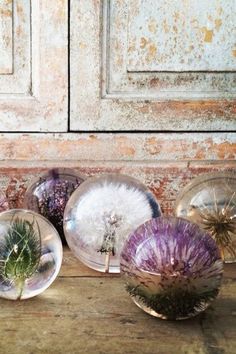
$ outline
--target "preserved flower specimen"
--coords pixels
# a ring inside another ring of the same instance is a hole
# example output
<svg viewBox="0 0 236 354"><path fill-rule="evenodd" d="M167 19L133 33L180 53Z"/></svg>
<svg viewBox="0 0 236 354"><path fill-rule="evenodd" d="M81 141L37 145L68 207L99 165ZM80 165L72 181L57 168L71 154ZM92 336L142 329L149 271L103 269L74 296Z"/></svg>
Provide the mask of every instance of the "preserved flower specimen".
<svg viewBox="0 0 236 354"><path fill-rule="evenodd" d="M213 299L217 296L222 278L223 266L219 251L215 241L198 226L186 220L172 217L161 217L147 221L142 225L133 233L129 237L121 253L121 271L126 283L126 288L133 300L141 309L154 316L164 319L177 320L186 319L194 316L206 309Z"/></svg>
<svg viewBox="0 0 236 354"><path fill-rule="evenodd" d="M49 221L40 215L34 212L21 209L14 209L0 213L0 297L14 300L19 299L26 299L37 295L44 291L54 280L59 272L62 260L62 244L59 236L55 228L51 225Z"/></svg>
<svg viewBox="0 0 236 354"><path fill-rule="evenodd" d="M220 250L222 258L226 262L236 262L236 174L232 172L217 172L203 175L195 178L184 188L177 200L176 205L176 215L197 223L214 238Z"/></svg>
<svg viewBox="0 0 236 354"><path fill-rule="evenodd" d="M67 205L64 216L64 228L66 239L70 248L80 260L90 267L100 271L109 272L119 272L119 255L124 242L130 233L141 224L149 219L160 215L160 208L153 195L145 186L135 179L128 176L115 174L109 174L98 177L93 177L84 182L72 195Z"/></svg>
<svg viewBox="0 0 236 354"><path fill-rule="evenodd" d="M26 192L25 199L25 207L29 209L39 213L48 219L55 227L59 233L59 234L64 244L65 240L63 229L63 217L65 206L69 198L74 191L84 180L76 171L69 169L60 168L58 169L52 169L36 178L29 187Z"/></svg>

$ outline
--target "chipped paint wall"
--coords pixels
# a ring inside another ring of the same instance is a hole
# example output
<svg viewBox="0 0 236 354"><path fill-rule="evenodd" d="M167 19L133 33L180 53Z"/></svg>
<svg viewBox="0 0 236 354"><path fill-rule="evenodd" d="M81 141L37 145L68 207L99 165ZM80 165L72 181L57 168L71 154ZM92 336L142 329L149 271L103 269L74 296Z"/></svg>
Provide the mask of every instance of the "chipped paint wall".
<svg viewBox="0 0 236 354"><path fill-rule="evenodd" d="M141 0L70 0L70 83L70 108L68 102L68 0L0 0L0 132L0 186L7 194L11 207L21 207L25 190L32 177L49 167L64 166L76 168L87 176L114 171L130 174L140 179L150 187L161 202L165 212L171 213L176 195L182 186L199 173L215 170L235 169L236 144L235 63L235 28L232 17L236 6L236 0L214 0L207 2L200 0Z"/></svg>
<svg viewBox="0 0 236 354"><path fill-rule="evenodd" d="M229 0L226 1L222 0L206 2L205 0L180 1L162 1L158 2L154 0L131 0L128 7L133 10L133 16L130 16L128 27L128 71L195 71L231 71L235 70L235 60L234 56L236 32L235 23L235 0Z"/></svg>
<svg viewBox="0 0 236 354"><path fill-rule="evenodd" d="M44 132L51 131L67 131L68 123L68 4L67 0L48 1L44 0L0 0L0 131L40 131Z"/></svg>
<svg viewBox="0 0 236 354"><path fill-rule="evenodd" d="M0 186L7 194L11 207L18 207L22 206L25 191L32 178L48 168L55 167L73 167L86 176L90 176L108 172L124 173L138 178L151 188L161 203L163 211L170 214L172 212L176 196L181 188L192 178L198 174L211 171L234 170L236 166L235 160L236 154L235 133L220 133L201 134L197 133L187 134L176 133L154 134L110 134L66 134L0 134Z"/></svg>

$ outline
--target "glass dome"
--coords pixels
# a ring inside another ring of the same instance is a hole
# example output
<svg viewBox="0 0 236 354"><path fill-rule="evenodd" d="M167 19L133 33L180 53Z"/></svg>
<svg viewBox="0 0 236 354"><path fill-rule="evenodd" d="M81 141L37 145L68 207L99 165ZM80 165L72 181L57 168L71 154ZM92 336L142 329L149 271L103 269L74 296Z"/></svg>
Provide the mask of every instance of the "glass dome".
<svg viewBox="0 0 236 354"><path fill-rule="evenodd" d="M21 209L14 209L0 213L0 297L13 300L31 298L41 293L50 286L58 274L61 266L62 258L62 244L59 236L56 230L48 220L35 212Z"/></svg>
<svg viewBox="0 0 236 354"><path fill-rule="evenodd" d="M196 315L205 310L216 297L220 287L223 269L223 265L219 251L214 240L197 225L183 219L171 217L160 217L148 221L131 234L124 246L121 255L121 273L125 281L127 291L136 305L151 315L164 319L175 320L187 319Z"/></svg>
<svg viewBox="0 0 236 354"><path fill-rule="evenodd" d="M33 180L26 192L24 204L25 208L37 212L47 218L54 226L57 230L61 238L64 244L65 240L63 228L63 215L66 204L69 198L74 191L84 180L82 176L74 170L66 168L60 168L56 169L54 168L42 174Z"/></svg>
<svg viewBox="0 0 236 354"><path fill-rule="evenodd" d="M73 194L69 200L65 210L64 219L64 232L69 246L76 256L89 267L104 272L111 272L116 273L120 271L119 260L120 252L124 242L130 233L141 224L153 217L158 217L161 213L160 208L154 196L144 185L134 178L125 175L115 174L108 174L87 179Z"/></svg>
<svg viewBox="0 0 236 354"><path fill-rule="evenodd" d="M191 221L195 222L213 237L219 247L222 257L225 262L236 262L236 173L232 172L215 172L196 177L184 188L177 199L176 203L175 212L178 217L182 217Z"/></svg>

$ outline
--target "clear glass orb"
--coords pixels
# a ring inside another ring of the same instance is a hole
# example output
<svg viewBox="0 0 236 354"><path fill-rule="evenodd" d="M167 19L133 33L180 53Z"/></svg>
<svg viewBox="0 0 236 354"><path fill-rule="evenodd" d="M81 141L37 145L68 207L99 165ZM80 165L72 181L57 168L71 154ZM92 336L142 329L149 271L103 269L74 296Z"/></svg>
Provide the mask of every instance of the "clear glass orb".
<svg viewBox="0 0 236 354"><path fill-rule="evenodd" d="M223 260L227 263L236 262L236 173L232 172L215 172L196 177L184 188L178 198L177 198L175 211L176 215L197 223L200 226L214 238L220 250Z"/></svg>
<svg viewBox="0 0 236 354"><path fill-rule="evenodd" d="M27 209L33 210L47 218L54 226L57 230L64 244L66 243L65 240L63 228L63 215L66 204L69 198L74 191L84 180L84 178L74 170L66 168L60 168L56 169L52 169L42 174L33 180L27 190L25 195L24 206Z"/></svg>
<svg viewBox="0 0 236 354"><path fill-rule="evenodd" d="M33 297L41 293L50 286L58 274L62 263L62 244L57 231L49 221L40 215L32 211L21 209L14 209L0 213L0 297L13 300L19 300Z"/></svg>
<svg viewBox="0 0 236 354"><path fill-rule="evenodd" d="M153 194L142 184L137 180L129 176L117 174L108 174L87 179L73 194L69 200L65 210L64 219L64 232L69 246L76 256L89 267L102 272L107 272L118 273L120 270L119 260L120 252L124 242L130 233L141 224L153 217L158 217L161 213L160 208Z"/></svg>
<svg viewBox="0 0 236 354"><path fill-rule="evenodd" d="M216 297L220 287L223 269L223 265L218 248L214 240L197 225L183 219L171 217L161 217L147 221L142 225L133 233L129 237L121 253L121 273L126 283L126 289L135 303L139 307L149 314L163 319L176 320L186 319L194 316L205 310Z"/></svg>

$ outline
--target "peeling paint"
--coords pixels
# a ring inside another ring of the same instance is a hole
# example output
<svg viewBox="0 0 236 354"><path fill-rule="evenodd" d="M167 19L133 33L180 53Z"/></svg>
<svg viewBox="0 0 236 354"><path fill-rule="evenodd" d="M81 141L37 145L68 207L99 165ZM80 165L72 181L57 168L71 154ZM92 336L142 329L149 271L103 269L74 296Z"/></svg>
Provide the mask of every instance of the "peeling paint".
<svg viewBox="0 0 236 354"><path fill-rule="evenodd" d="M204 35L204 41L208 43L211 43L213 38L213 34L214 34L213 30L210 30L205 27L204 26L201 30L203 31Z"/></svg>
<svg viewBox="0 0 236 354"><path fill-rule="evenodd" d="M211 165L203 162L196 164L189 163L189 164L165 162L161 164L151 164L146 162L140 166L135 162L131 165L126 162L110 162L107 164L97 162L94 164L83 162L77 162L69 163L64 162L63 167L70 167L77 170L82 174L88 177L105 173L123 173L137 178L150 188L160 203L162 210L165 214L172 214L176 197L180 191L191 179L200 174L215 171L234 170L235 163L228 164L223 162ZM10 208L19 208L23 206L23 202L26 189L31 182L33 178L49 168L49 165L35 167L25 165L16 167L0 167L0 188L6 194ZM50 168L54 167L58 167L58 164L50 164Z"/></svg>
<svg viewBox="0 0 236 354"><path fill-rule="evenodd" d="M13 70L13 52L12 54L13 49L12 26L13 25L12 20L12 8L13 4L12 1L4 0L0 1L0 75L3 74L12 74Z"/></svg>
<svg viewBox="0 0 236 354"><path fill-rule="evenodd" d="M236 130L235 89L235 59L232 52L235 42L235 37L232 19L234 1L213 0L209 2L202 0L175 1L169 0L158 2L154 0L86 1L79 0L71 2L71 120L71 129L78 131L148 130L161 131L165 130L176 131L209 131ZM212 32L212 42L204 42L203 27ZM87 48L79 48L78 42L85 42L88 37ZM102 15L98 8L103 9Z"/></svg>
<svg viewBox="0 0 236 354"><path fill-rule="evenodd" d="M137 0L135 4L132 2L127 4L129 13L128 25L128 42L134 44L137 50L128 53L129 67L129 71L183 71L187 70L196 71L216 71L220 70L225 71L232 71L235 67L228 50L235 41L236 31L235 33L234 19L235 1L214 0L209 2L202 0L197 1L191 0L188 2L188 6L181 0L173 2L171 0L160 2L159 6L155 0ZM159 49L152 58L148 54L148 48L146 45L146 53L144 50L140 51L139 44L141 38L145 38L154 46ZM214 43L211 52L205 44ZM192 45L195 45L191 52L185 50ZM224 8L224 12L218 9L220 3ZM135 15L133 15L133 7L138 8Z"/></svg>
<svg viewBox="0 0 236 354"><path fill-rule="evenodd" d="M0 162L7 165L9 161L31 161L36 165L41 161L78 161L80 162L85 160L90 161L139 161L143 163L146 161L152 161L159 163L162 161L170 161L207 160L216 161L220 160L224 161L236 159L236 134L232 133L201 133L181 134L183 133L161 134L100 134L28 134L23 135L19 134L0 134Z"/></svg>
<svg viewBox="0 0 236 354"><path fill-rule="evenodd" d="M11 10L11 17L0 16L0 29L4 25L7 30L6 37L1 38L1 30L0 34L0 131L67 131L68 123L68 87L67 83L68 79L68 45L67 41L68 19L68 2L64 0L51 1L43 0L38 1L22 0L13 1L0 0L0 12L3 8ZM3 68L5 64L5 56L7 56L8 67ZM4 40L5 47L1 46Z"/></svg>
<svg viewBox="0 0 236 354"><path fill-rule="evenodd" d="M219 17L219 19L215 19L214 23L215 21L215 27L218 32L219 30L222 25L222 21Z"/></svg>

